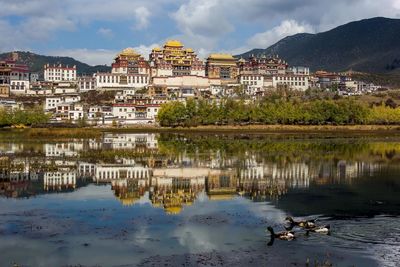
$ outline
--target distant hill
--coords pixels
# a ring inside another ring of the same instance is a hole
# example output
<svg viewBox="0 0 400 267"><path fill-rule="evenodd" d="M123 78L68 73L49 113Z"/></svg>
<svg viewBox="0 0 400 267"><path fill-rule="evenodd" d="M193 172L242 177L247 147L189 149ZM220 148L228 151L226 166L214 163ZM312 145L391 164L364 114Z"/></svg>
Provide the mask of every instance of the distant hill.
<svg viewBox="0 0 400 267"><path fill-rule="evenodd" d="M78 61L73 58L69 57L60 57L39 55L34 53L28 52L17 51L15 52L11 52L0 54L0 59L2 60L7 59L12 57L12 53L18 53L18 61L26 64L30 67L30 71L38 73L43 74L43 66L48 63L51 64L60 64L72 66L75 65L77 66L78 75L87 74L85 75L90 75L97 72L107 72L111 70L111 67L103 65L93 66Z"/></svg>
<svg viewBox="0 0 400 267"><path fill-rule="evenodd" d="M344 71L351 70L374 73L400 73L400 20L379 17L349 23L326 32L315 34L304 33L287 37L266 49L254 49L239 56L247 58L252 54L277 54L291 65L309 66L314 71L322 69L332 71Z"/></svg>

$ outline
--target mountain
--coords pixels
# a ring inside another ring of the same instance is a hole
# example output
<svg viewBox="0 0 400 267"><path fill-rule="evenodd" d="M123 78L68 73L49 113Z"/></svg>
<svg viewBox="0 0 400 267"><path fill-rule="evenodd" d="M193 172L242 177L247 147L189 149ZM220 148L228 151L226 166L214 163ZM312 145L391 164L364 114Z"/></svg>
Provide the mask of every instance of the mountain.
<svg viewBox="0 0 400 267"><path fill-rule="evenodd" d="M18 57L17 61L23 63L27 64L29 67L31 72L39 73L43 76L43 66L48 63L51 64L60 64L72 66L76 64L78 75L87 74L85 75L90 75L97 72L109 72L111 69L111 67L103 65L93 66L78 61L73 58L69 57L60 57L40 55L30 52L17 51L15 52L11 52L0 54L0 60L12 58L15 53Z"/></svg>
<svg viewBox="0 0 400 267"><path fill-rule="evenodd" d="M255 49L238 56L246 58L253 54L277 54L291 65L298 66L308 66L313 70L345 71L350 70L374 73L393 73L400 72L400 19L391 19L378 17L349 23L338 27L329 31L315 34L303 33L287 37L266 49Z"/></svg>

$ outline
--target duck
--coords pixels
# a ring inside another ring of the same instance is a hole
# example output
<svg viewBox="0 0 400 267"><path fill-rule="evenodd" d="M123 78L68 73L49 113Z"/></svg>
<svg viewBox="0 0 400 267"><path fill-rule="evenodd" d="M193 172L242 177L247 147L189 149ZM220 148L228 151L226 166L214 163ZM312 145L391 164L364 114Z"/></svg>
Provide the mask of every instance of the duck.
<svg viewBox="0 0 400 267"><path fill-rule="evenodd" d="M316 227L315 220L308 220L296 221L291 217L286 217L285 221L289 221L290 225L291 224L292 229L293 227L294 226L298 226L302 228L309 229L315 228Z"/></svg>
<svg viewBox="0 0 400 267"><path fill-rule="evenodd" d="M295 236L293 231L284 231L276 233L274 231L272 227L270 225L267 229L271 234L271 239L277 238L278 239L283 240L287 240L287 241L295 239Z"/></svg>
<svg viewBox="0 0 400 267"><path fill-rule="evenodd" d="M330 234L330 226L329 224L327 225L321 226L317 226L313 228L307 230L307 234L309 232L312 232L324 234Z"/></svg>

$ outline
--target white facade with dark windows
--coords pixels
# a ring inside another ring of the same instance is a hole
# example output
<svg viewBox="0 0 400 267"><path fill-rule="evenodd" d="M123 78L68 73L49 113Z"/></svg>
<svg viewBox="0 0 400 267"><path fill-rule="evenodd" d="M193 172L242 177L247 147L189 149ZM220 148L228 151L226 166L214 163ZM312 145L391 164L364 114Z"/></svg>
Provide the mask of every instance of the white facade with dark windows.
<svg viewBox="0 0 400 267"><path fill-rule="evenodd" d="M293 89L303 91L307 90L309 87L309 83L308 76L302 75L278 75L272 77L272 85L275 89L276 88L281 86Z"/></svg>
<svg viewBox="0 0 400 267"><path fill-rule="evenodd" d="M64 66L60 64L58 65L54 65L46 64L44 67L44 80L47 81L57 82L64 81L73 81L77 80L77 70L76 66L68 67L69 66Z"/></svg>
<svg viewBox="0 0 400 267"><path fill-rule="evenodd" d="M138 74L130 74L124 75L112 73L96 73L95 75L96 83L96 87L105 89L108 88L124 88L128 87L133 88L143 88L149 85L150 79L148 75Z"/></svg>

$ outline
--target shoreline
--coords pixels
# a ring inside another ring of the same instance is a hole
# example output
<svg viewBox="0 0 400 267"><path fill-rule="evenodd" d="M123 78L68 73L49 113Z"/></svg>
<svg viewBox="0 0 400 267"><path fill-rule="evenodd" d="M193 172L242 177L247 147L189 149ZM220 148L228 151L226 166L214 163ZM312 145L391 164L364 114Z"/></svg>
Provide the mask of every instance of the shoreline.
<svg viewBox="0 0 400 267"><path fill-rule="evenodd" d="M400 125L342 125L338 126L328 125L261 125L233 126L229 125L223 126L214 126L180 127L165 127L145 125L134 125L126 127L91 127L77 128L70 127L49 127L37 128L33 127L23 128L1 128L0 133L29 133L33 135L40 135L48 133L58 135L74 135L75 132L78 135L92 134L108 132L115 133L137 133L141 132L164 133L214 133L261 134L294 134L298 133L303 134L336 134L334 133L347 134L355 133L362 134L400 134Z"/></svg>

